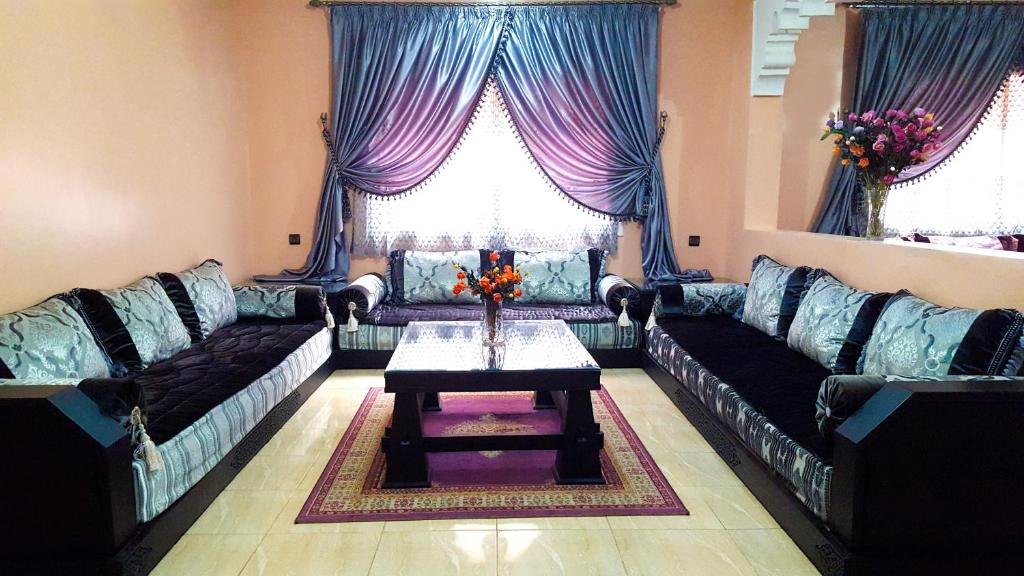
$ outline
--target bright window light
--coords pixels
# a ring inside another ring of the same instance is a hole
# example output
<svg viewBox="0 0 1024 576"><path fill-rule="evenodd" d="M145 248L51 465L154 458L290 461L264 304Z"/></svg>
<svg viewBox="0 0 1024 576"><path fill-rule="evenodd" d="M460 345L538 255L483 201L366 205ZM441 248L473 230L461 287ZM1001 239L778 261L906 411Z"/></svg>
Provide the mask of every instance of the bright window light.
<svg viewBox="0 0 1024 576"><path fill-rule="evenodd" d="M1013 234L1024 232L1024 71L1018 69L1009 75L972 137L959 148L954 155L928 176L892 190L885 209L884 221L887 231L901 235L917 232L927 235L967 236Z"/></svg>

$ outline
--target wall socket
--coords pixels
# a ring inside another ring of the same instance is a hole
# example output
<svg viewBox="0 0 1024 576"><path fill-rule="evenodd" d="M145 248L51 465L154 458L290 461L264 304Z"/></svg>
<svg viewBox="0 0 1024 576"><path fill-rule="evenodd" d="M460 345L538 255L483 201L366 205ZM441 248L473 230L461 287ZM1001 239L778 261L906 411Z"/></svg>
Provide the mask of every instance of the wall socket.
<svg viewBox="0 0 1024 576"><path fill-rule="evenodd" d="M688 245L691 247L695 247L700 246L701 241L701 237L698 235L692 235L688 237Z"/></svg>
<svg viewBox="0 0 1024 576"><path fill-rule="evenodd" d="M300 234L288 234L288 241L289 245L300 245L301 241L301 237Z"/></svg>

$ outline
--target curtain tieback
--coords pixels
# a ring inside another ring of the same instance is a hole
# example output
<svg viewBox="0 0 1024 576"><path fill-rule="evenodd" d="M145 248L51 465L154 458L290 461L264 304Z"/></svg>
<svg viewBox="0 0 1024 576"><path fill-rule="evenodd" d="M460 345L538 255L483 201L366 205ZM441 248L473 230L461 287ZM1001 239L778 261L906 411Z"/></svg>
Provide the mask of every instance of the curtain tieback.
<svg viewBox="0 0 1024 576"><path fill-rule="evenodd" d="M319 118L321 127L321 135L328 150L329 154L329 169L334 170L342 195L342 220L347 222L351 220L352 215L351 204L349 200L348 193L343 183L344 181L336 149L328 124L328 117L327 113L322 113Z"/></svg>
<svg viewBox="0 0 1024 576"><path fill-rule="evenodd" d="M657 133L655 141L651 151L649 162L644 178L644 185L640 193L638 212L639 218L644 219L649 215L650 209L652 202L652 186L653 174L657 167L657 162L660 149L665 134L668 118L668 113L662 109L659 114Z"/></svg>

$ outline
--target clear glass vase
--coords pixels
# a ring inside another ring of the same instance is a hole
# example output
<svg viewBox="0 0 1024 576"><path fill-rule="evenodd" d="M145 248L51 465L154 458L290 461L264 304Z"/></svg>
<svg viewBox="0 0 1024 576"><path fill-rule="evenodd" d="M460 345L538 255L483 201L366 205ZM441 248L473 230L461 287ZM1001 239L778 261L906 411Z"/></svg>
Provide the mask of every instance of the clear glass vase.
<svg viewBox="0 0 1024 576"><path fill-rule="evenodd" d="M881 180L869 178L863 178L862 182L867 210L868 221L865 236L867 240L879 241L883 240L885 236L884 226L882 217L885 203L890 189L890 185Z"/></svg>
<svg viewBox="0 0 1024 576"><path fill-rule="evenodd" d="M496 346L504 344L505 338L503 329L502 310L502 304L489 298L484 300L483 339L484 346Z"/></svg>

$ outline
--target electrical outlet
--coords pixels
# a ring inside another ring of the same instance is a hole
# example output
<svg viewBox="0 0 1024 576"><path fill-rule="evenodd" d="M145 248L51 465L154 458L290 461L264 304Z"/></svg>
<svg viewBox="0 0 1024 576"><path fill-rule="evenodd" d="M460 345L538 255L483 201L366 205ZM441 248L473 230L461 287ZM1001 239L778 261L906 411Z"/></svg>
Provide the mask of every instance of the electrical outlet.
<svg viewBox="0 0 1024 576"><path fill-rule="evenodd" d="M300 245L301 241L301 237L300 234L288 234L288 241L289 245Z"/></svg>
<svg viewBox="0 0 1024 576"><path fill-rule="evenodd" d="M691 235L688 239L688 245L691 247L696 247L700 246L701 241L701 237L698 235Z"/></svg>

